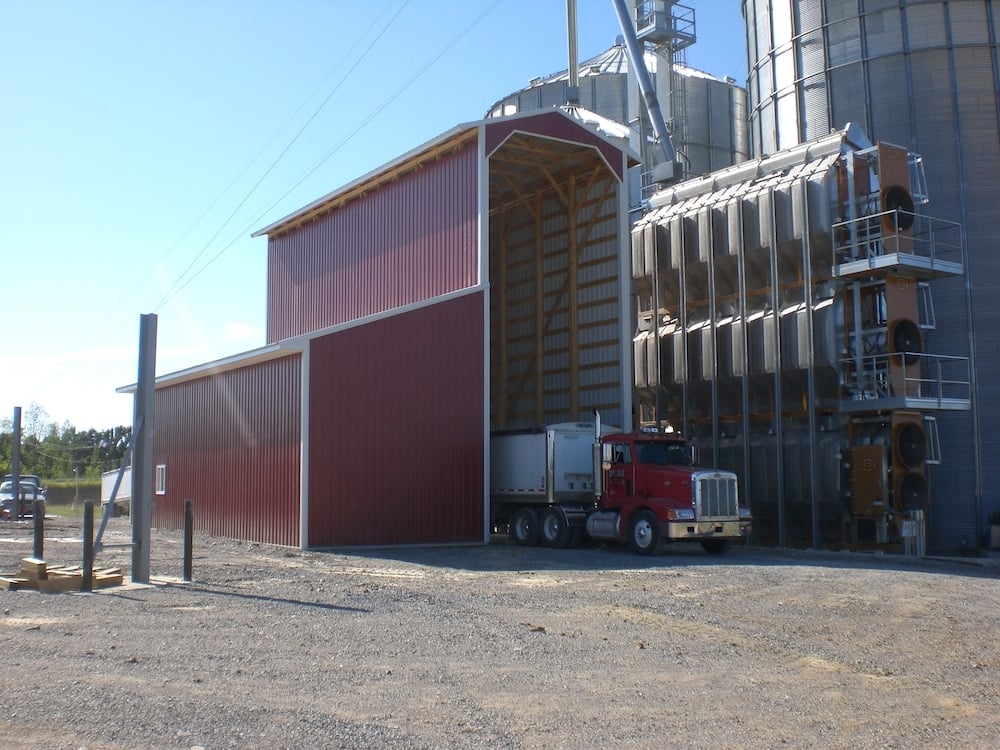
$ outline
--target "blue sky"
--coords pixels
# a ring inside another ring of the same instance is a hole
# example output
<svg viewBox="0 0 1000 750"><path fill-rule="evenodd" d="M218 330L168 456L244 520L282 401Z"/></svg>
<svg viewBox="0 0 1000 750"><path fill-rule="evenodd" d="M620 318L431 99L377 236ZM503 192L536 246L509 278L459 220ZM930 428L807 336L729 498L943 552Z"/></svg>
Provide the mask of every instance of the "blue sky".
<svg viewBox="0 0 1000 750"><path fill-rule="evenodd" d="M55 423L100 428L131 423L132 398L114 390L136 380L139 319L144 312L158 315L158 375L262 346L264 342L266 238L251 239L249 234L458 124L480 119L492 103L538 77L566 69L565 1L561 0L281 0L104 0L78 1L0 0L0 300L0 418L10 418L14 407L38 403ZM746 80L739 0L686 0L697 12L698 43L687 51L688 64L718 76ZM619 32L610 0L578 0L579 52L582 60L611 46Z"/></svg>

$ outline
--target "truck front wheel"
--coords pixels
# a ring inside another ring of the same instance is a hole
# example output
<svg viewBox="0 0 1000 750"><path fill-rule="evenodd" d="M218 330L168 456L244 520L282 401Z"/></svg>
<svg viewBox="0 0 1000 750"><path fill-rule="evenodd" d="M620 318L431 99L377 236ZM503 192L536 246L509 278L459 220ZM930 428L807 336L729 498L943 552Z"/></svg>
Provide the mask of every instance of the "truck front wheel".
<svg viewBox="0 0 1000 750"><path fill-rule="evenodd" d="M660 539L659 523L654 514L648 510L642 510L633 515L630 525L630 543L633 550L639 555L649 555L658 548Z"/></svg>
<svg viewBox="0 0 1000 750"><path fill-rule="evenodd" d="M532 546L538 544L539 528L538 513L532 508L523 507L517 509L511 519L509 534L511 539L516 543L523 546Z"/></svg>

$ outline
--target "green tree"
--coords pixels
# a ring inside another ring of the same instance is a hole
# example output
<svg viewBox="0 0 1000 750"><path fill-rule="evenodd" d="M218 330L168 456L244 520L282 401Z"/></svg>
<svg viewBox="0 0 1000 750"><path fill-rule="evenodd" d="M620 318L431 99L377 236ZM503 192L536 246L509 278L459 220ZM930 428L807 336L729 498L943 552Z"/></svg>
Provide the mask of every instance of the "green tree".
<svg viewBox="0 0 1000 750"><path fill-rule="evenodd" d="M46 480L69 480L75 477L97 479L102 472L118 468L127 449L131 436L131 426L117 426L101 430L91 429L79 431L67 421L58 426L48 420L48 415L40 405L33 404L22 413L21 468L23 473L37 474ZM10 472L13 453L13 427L11 419L2 419L0 423L0 466L5 474Z"/></svg>

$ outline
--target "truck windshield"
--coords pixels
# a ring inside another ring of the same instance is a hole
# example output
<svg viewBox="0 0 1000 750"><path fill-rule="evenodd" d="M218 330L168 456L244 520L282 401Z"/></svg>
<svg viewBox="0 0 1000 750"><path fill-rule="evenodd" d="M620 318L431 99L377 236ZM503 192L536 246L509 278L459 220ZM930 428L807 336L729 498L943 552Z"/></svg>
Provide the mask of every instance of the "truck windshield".
<svg viewBox="0 0 1000 750"><path fill-rule="evenodd" d="M691 466L692 462L691 450L689 445L682 443L650 442L641 442L636 444L638 462L644 464L677 465Z"/></svg>

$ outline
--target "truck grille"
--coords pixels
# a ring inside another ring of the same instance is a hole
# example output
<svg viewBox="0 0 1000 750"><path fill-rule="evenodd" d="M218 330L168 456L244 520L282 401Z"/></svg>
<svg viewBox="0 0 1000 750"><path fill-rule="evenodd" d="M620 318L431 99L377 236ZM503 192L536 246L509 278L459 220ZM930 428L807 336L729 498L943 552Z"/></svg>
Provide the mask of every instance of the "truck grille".
<svg viewBox="0 0 1000 750"><path fill-rule="evenodd" d="M699 475L697 481L697 519L702 520L726 517L738 517L738 504L737 481L735 475L731 473L713 473Z"/></svg>

